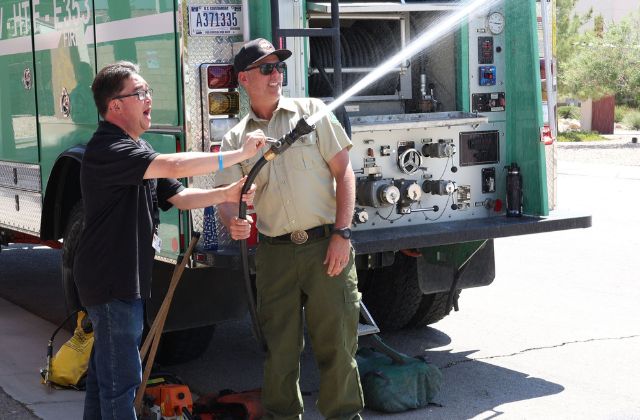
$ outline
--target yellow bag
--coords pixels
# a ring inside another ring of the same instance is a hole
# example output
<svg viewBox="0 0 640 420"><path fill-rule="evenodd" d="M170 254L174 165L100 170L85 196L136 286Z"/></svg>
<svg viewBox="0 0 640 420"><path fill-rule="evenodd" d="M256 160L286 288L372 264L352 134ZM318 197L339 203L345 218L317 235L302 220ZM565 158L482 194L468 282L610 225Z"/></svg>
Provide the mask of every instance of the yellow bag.
<svg viewBox="0 0 640 420"><path fill-rule="evenodd" d="M49 341L47 352L47 367L41 370L42 384L50 384L56 387L77 389L82 391L85 387L85 381L94 340L93 332L91 323L85 311L81 310L77 312L77 324L73 335L67 342L62 345L53 358L52 357L53 341L57 333L69 318L55 330Z"/></svg>

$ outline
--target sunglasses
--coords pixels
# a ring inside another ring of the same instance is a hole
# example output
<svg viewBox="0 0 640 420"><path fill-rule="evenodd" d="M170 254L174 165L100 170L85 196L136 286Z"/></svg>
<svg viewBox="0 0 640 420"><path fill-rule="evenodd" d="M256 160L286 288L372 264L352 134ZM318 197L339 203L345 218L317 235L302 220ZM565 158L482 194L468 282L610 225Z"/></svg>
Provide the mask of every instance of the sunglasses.
<svg viewBox="0 0 640 420"><path fill-rule="evenodd" d="M278 73L283 74L287 66L285 62L278 62L276 63L268 63L262 64L252 67L245 69L245 71L249 71L254 69L259 68L262 75L270 75L273 71L274 67Z"/></svg>

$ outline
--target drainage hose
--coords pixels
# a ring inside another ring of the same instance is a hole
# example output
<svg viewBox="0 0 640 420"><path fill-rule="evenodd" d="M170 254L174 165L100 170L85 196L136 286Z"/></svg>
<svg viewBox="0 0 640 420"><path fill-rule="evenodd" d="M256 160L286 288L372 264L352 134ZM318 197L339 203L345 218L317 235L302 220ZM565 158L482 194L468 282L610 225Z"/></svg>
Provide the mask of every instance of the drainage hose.
<svg viewBox="0 0 640 420"><path fill-rule="evenodd" d="M265 152L263 157L252 167L242 188L241 195L248 192L257 175L264 165L286 150L297 140L301 137L315 130L315 126L308 124L304 116L298 122L292 131L286 134L272 144L269 150ZM240 240L240 248L242 261L244 280L247 296L253 332L256 339L264 351L268 349L259 324L256 306L256 298L254 295L254 290L249 271L248 248L246 240ZM247 204L240 198L239 209L239 219L246 219L247 209Z"/></svg>

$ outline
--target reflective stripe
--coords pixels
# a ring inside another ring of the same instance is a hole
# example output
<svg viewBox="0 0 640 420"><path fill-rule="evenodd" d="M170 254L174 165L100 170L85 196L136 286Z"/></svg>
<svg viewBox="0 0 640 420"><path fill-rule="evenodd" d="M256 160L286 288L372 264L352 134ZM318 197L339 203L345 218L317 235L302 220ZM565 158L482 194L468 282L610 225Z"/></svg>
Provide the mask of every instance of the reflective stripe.
<svg viewBox="0 0 640 420"><path fill-rule="evenodd" d="M173 11L98 24L95 28L96 37L100 43L174 33L175 20ZM0 56L31 52L31 35L0 41ZM35 46L36 51L54 50L60 47L63 33L71 31L61 30L35 35ZM84 37L87 41L86 45L93 45L93 25L88 25L85 30Z"/></svg>
<svg viewBox="0 0 640 420"><path fill-rule="evenodd" d="M99 43L128 39L160 35L174 32L174 12L165 12L163 13L132 18L99 24L96 27L96 38ZM89 39L91 27L88 27L84 38Z"/></svg>
<svg viewBox="0 0 640 420"><path fill-rule="evenodd" d="M0 41L0 56L22 53L31 52L31 38L28 36L25 37L22 37Z"/></svg>

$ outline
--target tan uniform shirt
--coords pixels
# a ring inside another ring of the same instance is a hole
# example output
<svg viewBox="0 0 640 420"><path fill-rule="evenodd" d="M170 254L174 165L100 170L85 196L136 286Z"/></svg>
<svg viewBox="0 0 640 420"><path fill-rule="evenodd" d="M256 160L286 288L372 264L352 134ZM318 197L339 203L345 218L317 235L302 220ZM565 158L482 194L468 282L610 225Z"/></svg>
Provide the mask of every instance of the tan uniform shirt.
<svg viewBox="0 0 640 420"><path fill-rule="evenodd" d="M315 131L298 139L290 148L264 166L255 179L257 189L254 204L258 216L257 229L266 236L278 236L300 229L308 229L320 225L334 223L336 212L335 183L327 163L340 151L351 146L350 140L333 113L317 122ZM277 139L290 132L303 115L311 116L326 106L319 99L309 98L288 98L282 97L270 121L258 118L252 111L223 137L221 151L240 149L247 133L260 129L269 137ZM262 152L269 149L267 145L251 159L245 161L216 173L215 182L217 186L231 183L248 174L252 167L262 156Z"/></svg>

